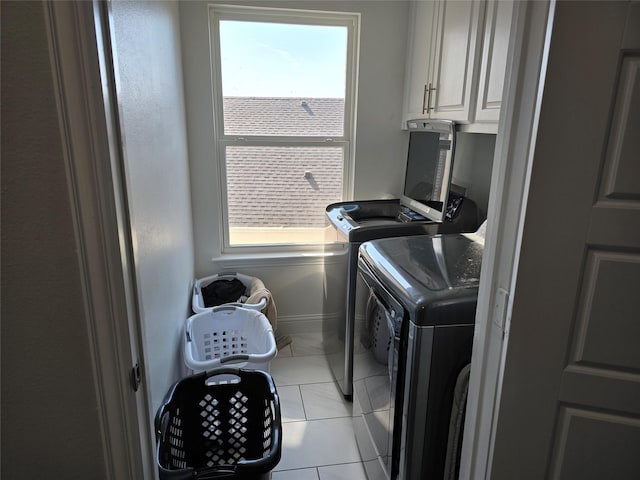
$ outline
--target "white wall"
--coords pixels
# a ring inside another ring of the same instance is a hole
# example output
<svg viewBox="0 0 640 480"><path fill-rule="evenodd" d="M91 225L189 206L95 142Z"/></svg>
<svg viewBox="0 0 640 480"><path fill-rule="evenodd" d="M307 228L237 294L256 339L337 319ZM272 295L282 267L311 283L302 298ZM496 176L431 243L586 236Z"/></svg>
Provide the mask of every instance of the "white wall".
<svg viewBox="0 0 640 480"><path fill-rule="evenodd" d="M122 131L123 154L132 232L136 275L146 367L154 413L171 383L184 373L181 345L184 322L188 316L193 275L193 244L185 112L184 107L178 6L176 2L111 2L118 106Z"/></svg>
<svg viewBox="0 0 640 480"><path fill-rule="evenodd" d="M2 477L8 479L107 479L108 473L103 451L101 427L87 320L72 205L69 193L49 57L47 34L42 2L1 2L2 62L2 293L1 377L2 381Z"/></svg>
<svg viewBox="0 0 640 480"><path fill-rule="evenodd" d="M287 259L231 259L221 255L219 197L213 137L213 120L209 41L208 1L191 1L180 3L181 24L191 172L192 198L194 217L195 269L197 276L204 276L224 270L241 272L261 278L274 295L279 315L279 325L286 330L319 321L322 314L333 315L341 311L340 296L327 298L323 285L330 282L328 292L339 291L341 286L334 283L344 269L344 257ZM361 12L360 50L354 195L355 199L367 199L398 195L401 189L407 134L400 130L408 15L408 2L348 1L309 1L302 2L234 2L245 4L290 8L298 6L305 9L356 12Z"/></svg>

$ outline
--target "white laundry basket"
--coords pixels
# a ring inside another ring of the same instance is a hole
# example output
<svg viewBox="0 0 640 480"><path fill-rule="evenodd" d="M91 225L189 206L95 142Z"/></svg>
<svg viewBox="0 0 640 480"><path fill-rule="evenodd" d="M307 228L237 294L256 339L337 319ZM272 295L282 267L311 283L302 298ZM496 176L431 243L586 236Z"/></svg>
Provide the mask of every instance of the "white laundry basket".
<svg viewBox="0 0 640 480"><path fill-rule="evenodd" d="M254 283L255 278L250 276L239 273L222 273L195 280L192 298L192 309L194 313L199 313L209 311L214 307L206 307L202 293L202 289L208 286L215 281L220 280L230 280L237 279L243 283L246 288L247 297L252 294L251 290ZM256 304L251 304L239 302L225 303L225 305L233 305L261 311L266 307L267 302L267 298L263 298ZM262 285L261 281L258 285Z"/></svg>
<svg viewBox="0 0 640 480"><path fill-rule="evenodd" d="M184 355L185 364L196 373L213 369L222 366L230 366L269 372L271 360L276 356L277 350L275 338L271 325L265 315L256 310L226 304L192 316L186 321Z"/></svg>

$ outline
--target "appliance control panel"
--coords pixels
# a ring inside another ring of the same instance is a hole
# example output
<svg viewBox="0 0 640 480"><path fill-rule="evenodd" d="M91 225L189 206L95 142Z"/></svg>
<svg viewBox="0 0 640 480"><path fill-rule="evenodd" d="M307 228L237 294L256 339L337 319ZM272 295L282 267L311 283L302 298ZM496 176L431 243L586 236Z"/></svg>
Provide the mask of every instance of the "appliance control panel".
<svg viewBox="0 0 640 480"><path fill-rule="evenodd" d="M446 209L445 214L445 220L450 221L454 219L458 213L463 202L464 197L459 196L450 195L448 200Z"/></svg>
<svg viewBox="0 0 640 480"><path fill-rule="evenodd" d="M408 208L403 208L400 212L398 216L398 220L402 222L425 221L427 220L427 218Z"/></svg>

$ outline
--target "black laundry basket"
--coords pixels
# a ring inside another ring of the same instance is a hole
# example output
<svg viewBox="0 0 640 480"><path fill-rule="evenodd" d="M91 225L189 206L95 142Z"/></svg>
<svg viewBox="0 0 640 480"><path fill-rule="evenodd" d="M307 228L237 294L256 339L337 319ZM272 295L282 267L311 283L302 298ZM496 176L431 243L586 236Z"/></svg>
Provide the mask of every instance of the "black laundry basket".
<svg viewBox="0 0 640 480"><path fill-rule="evenodd" d="M219 368L184 378L172 386L155 416L155 425L157 440L156 460L161 480L202 479L218 479L251 480L269 478L269 473L281 459L281 422L279 398L272 378L267 372L229 368Z"/></svg>

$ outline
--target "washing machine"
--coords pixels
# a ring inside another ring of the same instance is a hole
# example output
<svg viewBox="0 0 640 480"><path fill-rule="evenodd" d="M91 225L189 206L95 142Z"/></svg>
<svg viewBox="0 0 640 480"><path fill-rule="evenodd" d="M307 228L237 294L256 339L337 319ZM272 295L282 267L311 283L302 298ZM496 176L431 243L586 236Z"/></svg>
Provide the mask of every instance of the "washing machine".
<svg viewBox="0 0 640 480"><path fill-rule="evenodd" d="M354 428L361 455L370 480L412 480L456 478L459 464L475 321L475 314L483 248L482 238L477 235L451 235L417 236L381 239L365 242L359 248L358 272L369 291L370 297L365 329L356 341L359 347L354 357Z"/></svg>

